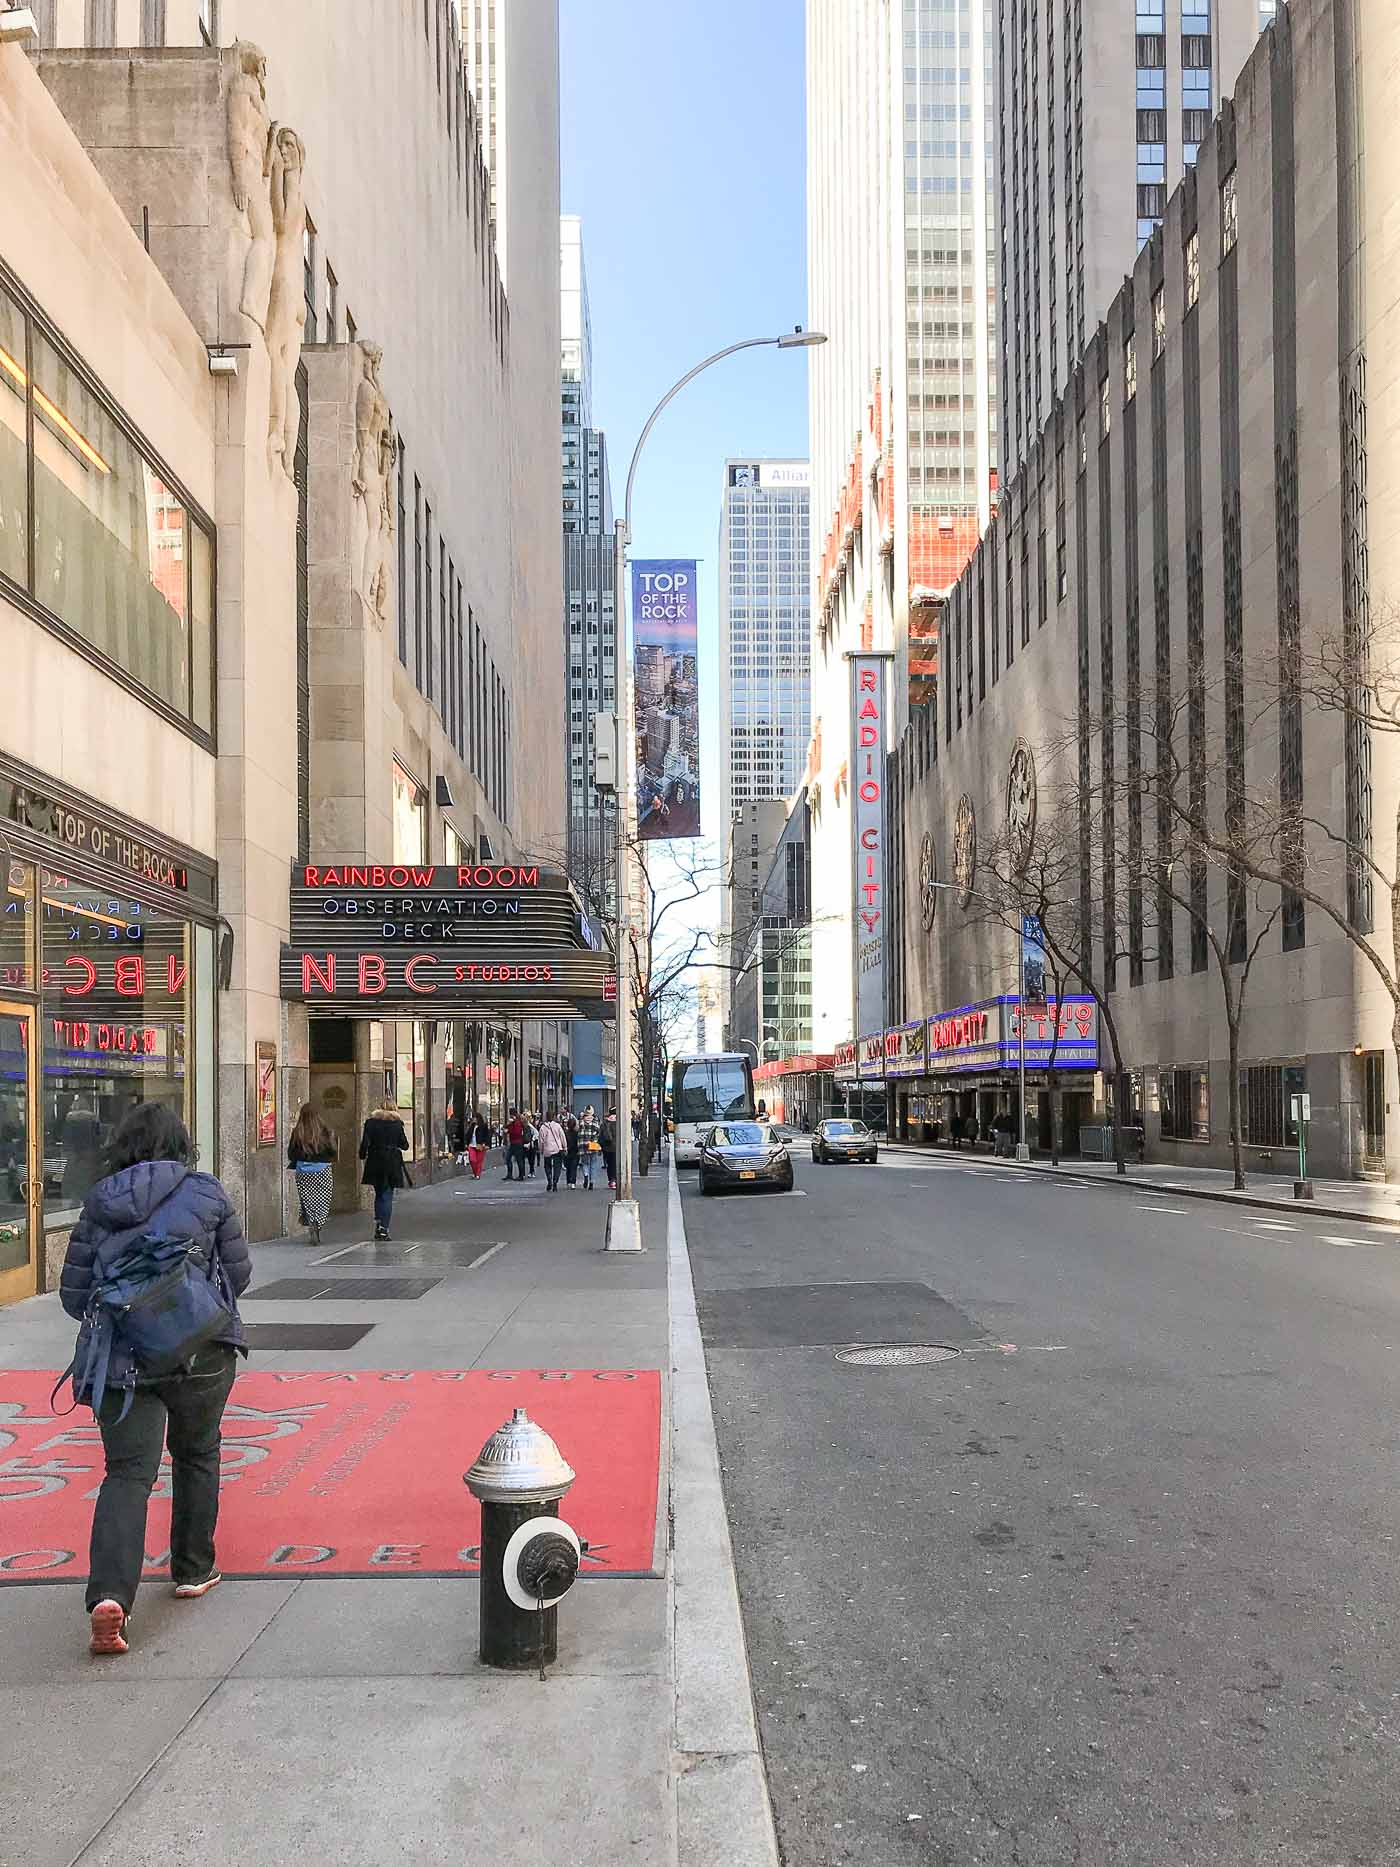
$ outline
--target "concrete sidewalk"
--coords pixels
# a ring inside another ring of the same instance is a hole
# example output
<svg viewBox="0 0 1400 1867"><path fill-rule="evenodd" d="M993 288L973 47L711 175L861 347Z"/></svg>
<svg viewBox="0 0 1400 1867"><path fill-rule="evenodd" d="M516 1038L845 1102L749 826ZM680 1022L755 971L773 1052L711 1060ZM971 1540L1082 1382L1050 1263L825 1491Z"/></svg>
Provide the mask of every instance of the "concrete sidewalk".
<svg viewBox="0 0 1400 1867"><path fill-rule="evenodd" d="M1084 1182L1126 1185L1138 1191L1159 1191L1266 1208L1286 1206L1301 1214L1400 1225L1400 1188L1385 1183L1314 1179L1312 1201L1295 1199L1293 1175L1246 1171L1247 1187L1236 1192L1229 1170L1161 1163L1130 1164L1124 1177L1117 1174L1114 1162L1065 1157L1056 1169L1046 1156L1024 1163L985 1152L905 1142L886 1143L889 1150L911 1155L936 1155L972 1168L1033 1174L1041 1173Z"/></svg>
<svg viewBox="0 0 1400 1867"><path fill-rule="evenodd" d="M564 1861L762 1867L777 1859L756 1741L714 1438L682 1238L667 1235L680 1213L664 1169L638 1182L647 1252L626 1258L601 1253L607 1194L506 1184L489 1172L480 1185L458 1180L399 1198L393 1258L366 1246L366 1219L334 1221L318 1251L291 1240L256 1246L248 1323L369 1323L363 1338L344 1348L255 1350L250 1367L279 1370L661 1370L663 1396L653 1575L582 1579L559 1609L559 1658L548 1679L488 1672L476 1660L478 1584L475 1575L230 1579L201 1603L176 1603L163 1580L142 1585L128 1657L96 1663L87 1654L81 1587L67 1582L0 1586L0 1705L10 1739L0 1755L1 1867L282 1866L289 1859L342 1864ZM71 1352L73 1328L51 1295L0 1311L0 1368L61 1368ZM425 1300L377 1302L330 1289L422 1272L440 1280ZM256 1290L315 1269L316 1301L260 1301ZM679 1296L681 1382L672 1383L668 1271ZM6 1434L0 1426L0 1511L24 1511L3 1487ZM500 1417L524 1399L502 1378ZM671 1537L684 1555L679 1588ZM461 1446L462 1471L479 1448Z"/></svg>

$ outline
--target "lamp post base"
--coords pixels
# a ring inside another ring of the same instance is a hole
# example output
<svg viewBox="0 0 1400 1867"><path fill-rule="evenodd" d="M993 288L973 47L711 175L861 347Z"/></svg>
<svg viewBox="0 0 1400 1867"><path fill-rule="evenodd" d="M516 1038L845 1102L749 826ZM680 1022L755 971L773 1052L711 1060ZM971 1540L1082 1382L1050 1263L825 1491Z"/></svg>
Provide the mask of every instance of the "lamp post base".
<svg viewBox="0 0 1400 1867"><path fill-rule="evenodd" d="M641 1231L639 1205L635 1200L621 1200L610 1203L605 1250L609 1252L640 1252L644 1250Z"/></svg>
<svg viewBox="0 0 1400 1867"><path fill-rule="evenodd" d="M1031 1158L1029 1146L1025 1143L1019 1143L1016 1148L1015 1155L1015 1159L1019 1162L1028 1163Z"/></svg>

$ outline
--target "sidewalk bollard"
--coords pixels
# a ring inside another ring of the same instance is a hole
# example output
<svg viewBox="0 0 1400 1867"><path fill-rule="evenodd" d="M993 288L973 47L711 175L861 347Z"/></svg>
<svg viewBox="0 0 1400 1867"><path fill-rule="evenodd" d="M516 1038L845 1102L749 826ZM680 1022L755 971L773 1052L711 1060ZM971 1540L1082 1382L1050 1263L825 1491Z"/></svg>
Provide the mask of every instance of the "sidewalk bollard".
<svg viewBox="0 0 1400 1867"><path fill-rule="evenodd" d="M482 1505L479 1656L484 1665L513 1670L542 1669L557 1657L557 1604L576 1579L583 1546L575 1532L553 1512L576 1477L550 1436L520 1408L487 1441L463 1481Z"/></svg>

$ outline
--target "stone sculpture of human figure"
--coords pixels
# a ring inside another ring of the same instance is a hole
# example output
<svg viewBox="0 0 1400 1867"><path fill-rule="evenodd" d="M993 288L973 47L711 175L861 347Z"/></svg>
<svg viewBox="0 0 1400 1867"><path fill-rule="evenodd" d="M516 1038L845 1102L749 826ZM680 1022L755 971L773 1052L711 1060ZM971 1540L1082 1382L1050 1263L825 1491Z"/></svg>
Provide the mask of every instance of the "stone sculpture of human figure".
<svg viewBox="0 0 1400 1867"><path fill-rule="evenodd" d="M295 380L303 341L305 316L304 251L306 216L304 185L305 148L295 130L274 124L271 148L271 199L276 245L265 333L271 368L269 423L269 458L280 456L286 476L293 477L300 416Z"/></svg>
<svg viewBox="0 0 1400 1867"><path fill-rule="evenodd" d="M248 41L239 41L234 49L236 68L227 91L227 143L235 208L247 218L250 242L244 261L239 310L261 330L265 330L275 246L275 233L269 187L273 132L265 102L266 59L261 49Z"/></svg>
<svg viewBox="0 0 1400 1867"><path fill-rule="evenodd" d="M364 501L367 530L361 581L362 596L381 617L386 614L387 586L387 533L392 524L389 493L395 449L390 410L378 377L382 347L364 340L359 345L364 369L356 393L356 459L352 483L354 492Z"/></svg>

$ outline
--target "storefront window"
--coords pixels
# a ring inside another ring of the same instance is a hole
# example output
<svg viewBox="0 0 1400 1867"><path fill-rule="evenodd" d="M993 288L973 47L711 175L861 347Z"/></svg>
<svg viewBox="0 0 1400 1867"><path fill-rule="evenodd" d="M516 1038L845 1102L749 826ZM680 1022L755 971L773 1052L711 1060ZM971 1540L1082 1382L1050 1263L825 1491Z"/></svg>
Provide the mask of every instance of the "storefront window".
<svg viewBox="0 0 1400 1867"><path fill-rule="evenodd" d="M393 859L396 863L426 863L428 859L426 796L419 783L395 760L392 767Z"/></svg>
<svg viewBox="0 0 1400 1867"><path fill-rule="evenodd" d="M26 422L26 343L24 315L15 300L0 288L0 573L23 586L27 581L28 493Z"/></svg>
<svg viewBox="0 0 1400 1867"><path fill-rule="evenodd" d="M467 846L451 822L445 822L444 827L444 858L447 865L456 867L467 861Z"/></svg>
<svg viewBox="0 0 1400 1867"><path fill-rule="evenodd" d="M119 1124L137 1105L160 1101L188 1124L193 1111L187 1063L192 1003L189 924L67 879L46 875L44 882L45 960L41 1028L43 1048L42 1115L46 1225L72 1222L89 1188L103 1175L103 1154ZM206 1164L213 1165L211 1124Z"/></svg>
<svg viewBox="0 0 1400 1867"><path fill-rule="evenodd" d="M207 731L211 725L212 613L212 552L206 534L191 562L191 537L196 525L183 500L143 455L134 439L65 354L32 323L34 459L34 598L78 635L176 712Z"/></svg>
<svg viewBox="0 0 1400 1867"><path fill-rule="evenodd" d="M35 870L33 865L13 859L8 863L6 891L0 914L0 994L9 991L29 992L33 990L34 968L33 942L37 923L34 910L35 892Z"/></svg>

